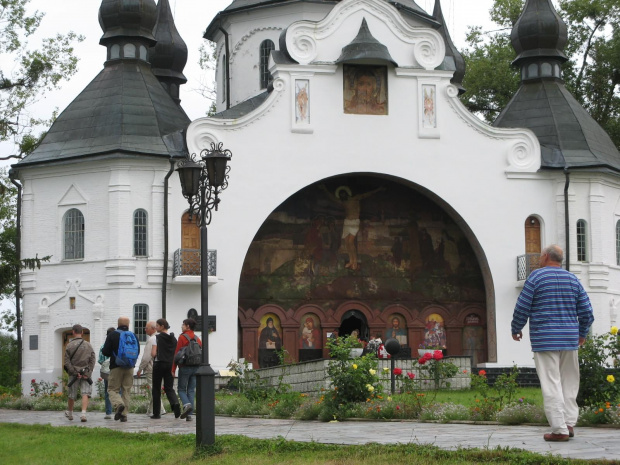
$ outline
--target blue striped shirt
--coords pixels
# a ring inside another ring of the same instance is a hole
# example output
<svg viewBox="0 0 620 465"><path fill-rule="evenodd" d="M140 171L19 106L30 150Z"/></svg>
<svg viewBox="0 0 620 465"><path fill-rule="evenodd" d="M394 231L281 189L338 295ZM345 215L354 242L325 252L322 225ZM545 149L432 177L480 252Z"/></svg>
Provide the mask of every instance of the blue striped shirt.
<svg viewBox="0 0 620 465"><path fill-rule="evenodd" d="M511 325L512 334L518 334L530 319L530 338L533 351L577 350L579 337L586 337L594 318L591 304L588 296L577 277L573 274L559 267L548 266L532 272L526 281L516 304Z"/></svg>

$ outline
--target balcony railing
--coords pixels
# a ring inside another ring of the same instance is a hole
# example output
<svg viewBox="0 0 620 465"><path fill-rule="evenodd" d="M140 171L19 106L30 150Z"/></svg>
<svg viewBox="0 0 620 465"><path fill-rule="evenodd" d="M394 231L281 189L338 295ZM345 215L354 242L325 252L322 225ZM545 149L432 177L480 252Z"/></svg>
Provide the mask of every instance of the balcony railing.
<svg viewBox="0 0 620 465"><path fill-rule="evenodd" d="M527 279L531 272L539 268L540 268L539 259L540 261L540 253L532 253L528 254L521 255L517 257L517 280L520 281Z"/></svg>
<svg viewBox="0 0 620 465"><path fill-rule="evenodd" d="M180 276L201 276L201 253L199 249L177 249L174 253L174 259L173 278ZM217 266L217 250L208 250L208 276L216 276Z"/></svg>

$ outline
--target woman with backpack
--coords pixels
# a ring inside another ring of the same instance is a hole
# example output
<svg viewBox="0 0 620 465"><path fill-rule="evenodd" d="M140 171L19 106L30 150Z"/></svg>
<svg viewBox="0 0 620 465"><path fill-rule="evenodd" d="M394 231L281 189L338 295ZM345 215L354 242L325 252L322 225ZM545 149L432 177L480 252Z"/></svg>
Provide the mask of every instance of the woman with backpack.
<svg viewBox="0 0 620 465"><path fill-rule="evenodd" d="M202 349L202 342L200 338L196 337L194 332L196 325L196 321L190 318L184 320L181 327L182 333L178 340L174 358L175 362L172 367L172 373L174 374L176 370L178 355L181 351L182 360L179 360L178 389L180 398L183 403L183 410L180 417L185 419L191 422L194 405L196 382L196 372L199 367L195 360L189 360L187 354L192 342L197 343Z"/></svg>
<svg viewBox="0 0 620 465"><path fill-rule="evenodd" d="M170 327L167 321L163 318L156 321L156 328L158 332L151 353L154 361L152 374L153 378L153 387L152 391L153 401L153 414L150 419L161 419L161 387L163 379L165 393L175 414L175 418L179 418L181 412L178 398L174 390L174 377L171 371L174 359L175 349L177 345L177 341L175 337L167 332Z"/></svg>

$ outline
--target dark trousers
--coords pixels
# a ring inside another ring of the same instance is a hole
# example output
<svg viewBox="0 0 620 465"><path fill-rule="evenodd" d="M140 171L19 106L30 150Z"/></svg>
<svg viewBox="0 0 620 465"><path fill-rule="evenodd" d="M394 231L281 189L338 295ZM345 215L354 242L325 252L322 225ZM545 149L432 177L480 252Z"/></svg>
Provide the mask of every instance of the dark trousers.
<svg viewBox="0 0 620 465"><path fill-rule="evenodd" d="M171 407L179 403L177 395L174 389L174 377L171 372L172 364L167 362L156 361L153 365L153 384L152 388L153 402L153 415L160 415L161 409L161 391L162 379L165 392Z"/></svg>

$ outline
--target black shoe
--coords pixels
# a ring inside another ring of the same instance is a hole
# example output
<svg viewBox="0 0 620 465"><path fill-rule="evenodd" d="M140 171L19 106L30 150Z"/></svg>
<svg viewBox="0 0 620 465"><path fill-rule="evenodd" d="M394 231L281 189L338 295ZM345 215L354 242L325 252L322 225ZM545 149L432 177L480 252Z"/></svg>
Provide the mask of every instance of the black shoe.
<svg viewBox="0 0 620 465"><path fill-rule="evenodd" d="M127 422L127 416L122 416L124 417L121 417L120 421L123 422Z"/></svg>
<svg viewBox="0 0 620 465"><path fill-rule="evenodd" d="M119 405L116 409L114 419L116 421L120 420L123 417L124 405Z"/></svg>
<svg viewBox="0 0 620 465"><path fill-rule="evenodd" d="M177 403L172 406L172 408L174 412L175 418L179 418L181 415L180 405Z"/></svg>
<svg viewBox="0 0 620 465"><path fill-rule="evenodd" d="M186 421L192 421L192 416L187 416L186 419Z"/></svg>
<svg viewBox="0 0 620 465"><path fill-rule="evenodd" d="M161 419L161 415L153 415L149 417L152 419Z"/></svg>
<svg viewBox="0 0 620 465"><path fill-rule="evenodd" d="M193 410L191 404L185 404L184 407L183 411L180 416L181 419L184 419L188 417L189 414L190 416Z"/></svg>

